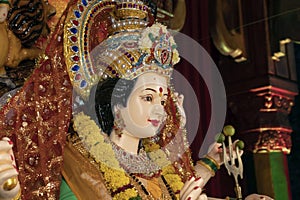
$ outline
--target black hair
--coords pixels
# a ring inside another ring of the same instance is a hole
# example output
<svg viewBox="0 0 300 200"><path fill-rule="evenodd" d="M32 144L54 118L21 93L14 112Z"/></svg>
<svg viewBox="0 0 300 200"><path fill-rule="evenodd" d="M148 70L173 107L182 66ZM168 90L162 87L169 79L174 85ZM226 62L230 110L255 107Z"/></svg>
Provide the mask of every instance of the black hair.
<svg viewBox="0 0 300 200"><path fill-rule="evenodd" d="M126 108L128 98L135 84L136 80L129 80L117 78L108 78L103 81L100 81L97 86L95 93L95 110L98 121L101 128L106 134L110 134L114 125L114 116L112 110L115 105L121 105Z"/></svg>

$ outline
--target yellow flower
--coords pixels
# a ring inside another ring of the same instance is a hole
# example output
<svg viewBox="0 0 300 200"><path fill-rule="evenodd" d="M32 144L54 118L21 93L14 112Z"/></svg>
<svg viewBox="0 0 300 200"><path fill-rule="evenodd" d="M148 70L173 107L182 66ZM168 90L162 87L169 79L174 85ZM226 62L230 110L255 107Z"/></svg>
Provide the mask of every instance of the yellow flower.
<svg viewBox="0 0 300 200"><path fill-rule="evenodd" d="M116 191L119 188L124 187L122 186L127 185L131 182L130 181L129 177L127 177L124 171L113 169L108 166L104 164L100 164L100 169L103 173L104 178L106 183L108 183L110 184L110 188L112 191Z"/></svg>
<svg viewBox="0 0 300 200"><path fill-rule="evenodd" d="M147 139L144 139L142 140L144 148L146 152L150 152L160 149L160 145L156 143L152 142Z"/></svg>
<svg viewBox="0 0 300 200"><path fill-rule="evenodd" d="M162 171L162 175L170 174L174 174L175 173L175 169L174 169L173 165L170 164L170 165L164 167Z"/></svg>
<svg viewBox="0 0 300 200"><path fill-rule="evenodd" d="M128 200L133 197L136 197L138 195L135 189L127 189L124 191L119 193L114 196L113 200Z"/></svg>
<svg viewBox="0 0 300 200"><path fill-rule="evenodd" d="M180 191L184 184L181 180L180 176L177 174L167 174L164 176L166 180L167 181L174 192L179 191Z"/></svg>
<svg viewBox="0 0 300 200"><path fill-rule="evenodd" d="M164 151L160 149L157 150L153 152L148 153L148 155L152 161L153 161L161 168L162 168L170 164L171 164L169 160L168 160L166 155Z"/></svg>

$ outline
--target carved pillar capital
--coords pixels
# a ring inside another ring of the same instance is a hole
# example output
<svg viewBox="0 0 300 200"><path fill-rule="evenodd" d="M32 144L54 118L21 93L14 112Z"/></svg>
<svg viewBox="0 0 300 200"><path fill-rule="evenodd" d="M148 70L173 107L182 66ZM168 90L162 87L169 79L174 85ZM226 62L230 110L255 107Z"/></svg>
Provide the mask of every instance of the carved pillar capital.
<svg viewBox="0 0 300 200"><path fill-rule="evenodd" d="M290 138L291 129L284 128L278 127L272 128L274 127L269 127L271 128L265 128L258 130L257 130L259 134L258 137L256 144L254 146L253 152L263 152L267 151L268 152L281 151L285 153L289 153L290 152L291 144L291 136Z"/></svg>
<svg viewBox="0 0 300 200"><path fill-rule="evenodd" d="M275 87L270 85L268 86L252 89L247 92L229 97L229 107L233 115L233 122L237 128L239 133L238 137L244 140L249 151L256 152L266 151L270 152L275 151L281 151L289 154L291 146L291 140L290 135L292 131L288 120L288 116L293 105L294 96L298 93Z"/></svg>
<svg viewBox="0 0 300 200"><path fill-rule="evenodd" d="M275 112L279 111L284 113L289 114L290 110L293 105L294 97L298 94L295 92L284 89L276 87L270 85L270 86L261 87L259 88L251 89L250 92L255 94L258 97L262 97L265 105L261 105L260 112Z"/></svg>

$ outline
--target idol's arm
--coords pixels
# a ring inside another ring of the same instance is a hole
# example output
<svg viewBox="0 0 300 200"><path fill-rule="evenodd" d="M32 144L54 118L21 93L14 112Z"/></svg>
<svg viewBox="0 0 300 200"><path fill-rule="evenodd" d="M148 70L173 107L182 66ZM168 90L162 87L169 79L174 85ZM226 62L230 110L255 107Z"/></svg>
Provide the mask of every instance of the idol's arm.
<svg viewBox="0 0 300 200"><path fill-rule="evenodd" d="M200 177L204 180L203 185L203 186L207 183L210 178L214 176L217 171L223 163L222 161L221 154L222 150L221 145L220 143L213 143L209 148L207 155L199 160L194 167L195 171L195 175L198 177Z"/></svg>
<svg viewBox="0 0 300 200"><path fill-rule="evenodd" d="M204 187L206 183L210 180L211 177L213 177L213 175L210 170L203 166L199 164L196 164L194 168L195 169L195 173L196 177L201 177L203 179L203 183L202 187Z"/></svg>

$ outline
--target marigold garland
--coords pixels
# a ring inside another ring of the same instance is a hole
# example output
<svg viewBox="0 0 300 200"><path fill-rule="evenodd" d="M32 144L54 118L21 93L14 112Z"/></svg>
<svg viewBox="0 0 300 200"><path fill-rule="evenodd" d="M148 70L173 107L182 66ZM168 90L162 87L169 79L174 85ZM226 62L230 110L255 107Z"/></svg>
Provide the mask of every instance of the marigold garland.
<svg viewBox="0 0 300 200"><path fill-rule="evenodd" d="M124 170L120 167L119 163L116 159L111 145L105 142L105 135L101 131L94 121L90 119L90 117L82 113L78 113L73 119L74 123L74 130L77 132L83 143L95 160L95 161L99 163L99 168L103 175L106 186L113 194L117 189L129 184L130 184L130 178L126 174ZM113 198L113 200L117 200L122 199L127 200L133 198L138 197L138 192L134 189L129 188L117 194Z"/></svg>
<svg viewBox="0 0 300 200"><path fill-rule="evenodd" d="M88 116L83 113L79 113L73 118L74 124L74 130L77 132L83 143L91 155L99 165L99 168L103 175L106 186L112 193L117 192L113 197L113 200L139 200L141 199L136 189L132 187L125 187L131 185L129 176L126 173L120 166L118 161L115 156L111 144L105 141L109 140L105 134L101 130L93 120ZM178 174L177 175L173 166L168 159L164 151L158 148L157 144L155 144L155 148L151 148L146 150L154 150L149 152L148 153L149 158L160 167L162 168L162 175L163 175L173 191L175 192L178 199L179 199L179 192L184 184ZM125 189L122 191L123 187ZM118 191L121 189L120 193Z"/></svg>

